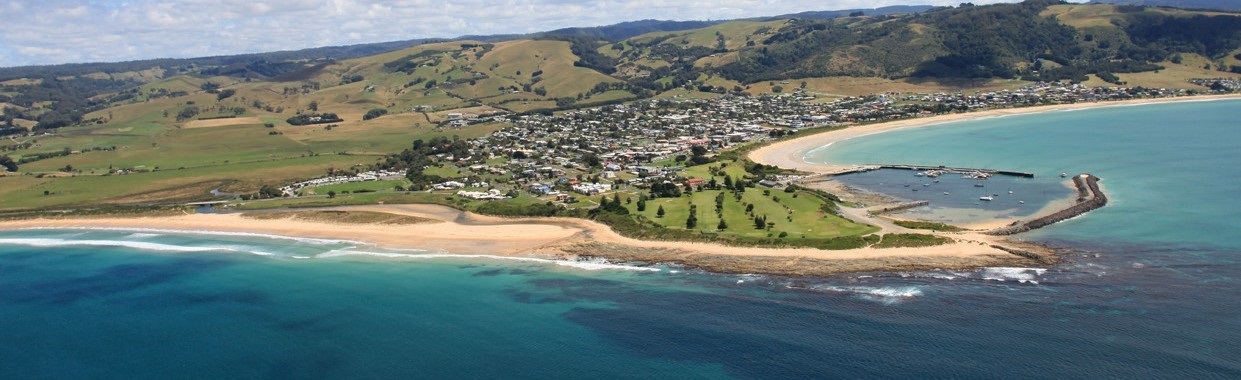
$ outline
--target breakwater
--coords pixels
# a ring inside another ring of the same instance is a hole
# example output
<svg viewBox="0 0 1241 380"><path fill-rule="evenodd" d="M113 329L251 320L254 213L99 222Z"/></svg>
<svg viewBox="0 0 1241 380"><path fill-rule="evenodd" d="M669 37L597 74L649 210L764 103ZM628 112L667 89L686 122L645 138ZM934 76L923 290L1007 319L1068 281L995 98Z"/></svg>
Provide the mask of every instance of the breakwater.
<svg viewBox="0 0 1241 380"><path fill-rule="evenodd" d="M1081 215L1085 213L1102 207L1107 204L1107 198L1098 185L1099 178L1089 174L1081 174L1072 178L1079 195L1077 203L1067 208L1051 214L1022 223L1017 223L1013 225L985 232L990 235L1010 235L1037 229Z"/></svg>
<svg viewBox="0 0 1241 380"><path fill-rule="evenodd" d="M873 214L879 214L896 212L918 207L930 205L930 201L917 201L915 202L909 202L883 206L872 208L867 210Z"/></svg>
<svg viewBox="0 0 1241 380"><path fill-rule="evenodd" d="M894 169L924 171L937 171L951 173L982 173L1014 176L1028 178L1033 178L1035 174L1025 172L989 169L963 168L940 166L897 165L884 164L869 166L876 167L884 169Z"/></svg>

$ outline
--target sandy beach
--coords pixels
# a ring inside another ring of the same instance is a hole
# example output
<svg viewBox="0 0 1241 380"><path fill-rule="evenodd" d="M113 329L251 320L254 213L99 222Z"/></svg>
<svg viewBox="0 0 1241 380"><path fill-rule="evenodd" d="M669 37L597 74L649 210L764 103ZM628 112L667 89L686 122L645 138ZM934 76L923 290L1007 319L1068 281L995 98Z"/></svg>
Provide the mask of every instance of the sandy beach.
<svg viewBox="0 0 1241 380"><path fill-rule="evenodd" d="M259 219L246 217L241 213L211 214L188 214L175 216L37 219L0 221L0 229L47 228L153 229L183 231L207 231L234 232L353 241L387 249L415 249L454 253L536 257L553 259L606 258L617 262L677 263L719 272L817 275L864 270L976 267L980 265L1036 265L1028 260L990 246L1001 242L999 238L972 233L948 234L959 242L934 247L838 250L753 248L704 243L636 240L619 235L605 225L586 220L569 218L499 218L474 214L436 205L373 205L317 209L326 210L378 212L427 218L430 222L407 225L357 224L285 219Z"/></svg>
<svg viewBox="0 0 1241 380"><path fill-rule="evenodd" d="M560 259L603 258L618 262L676 263L722 273L759 273L804 276L818 276L836 273L877 270L958 269L991 266L1040 266L1058 260L1050 250L972 231L936 234L954 239L954 243L934 247L836 250L737 247L718 244L638 240L621 236L605 225L588 220L568 218L500 218L474 214L438 205L371 205L316 209L352 212L375 212L422 218L427 221L413 224L348 223L287 218L252 218L239 213L197 214L157 217L104 217L39 219L0 221L0 230L30 228L93 228L239 232L354 241L390 249L417 249L463 254L486 254ZM847 139L904 128L921 127L968 119L1105 106L1125 106L1170 101L1204 100L1239 97L1234 95L1047 106L947 115L851 127L779 142L753 151L749 157L756 162L815 173L828 173L851 168L839 165L807 163L803 158L807 151ZM881 220L872 220L888 233L911 232ZM857 209L848 213L852 219L878 218ZM1006 224L998 222L972 228L991 228Z"/></svg>

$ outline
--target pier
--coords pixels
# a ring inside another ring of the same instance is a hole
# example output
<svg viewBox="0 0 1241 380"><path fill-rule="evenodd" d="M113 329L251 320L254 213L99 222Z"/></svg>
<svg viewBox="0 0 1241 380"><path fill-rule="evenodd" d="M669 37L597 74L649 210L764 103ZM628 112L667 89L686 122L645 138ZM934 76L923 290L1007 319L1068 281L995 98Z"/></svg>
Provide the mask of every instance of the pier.
<svg viewBox="0 0 1241 380"><path fill-rule="evenodd" d="M1106 196L1101 190L1098 185L1099 178L1087 173L1072 177L1079 194L1077 203L1063 210L1022 223L1017 222L1009 226L985 232L990 235L1011 235L1040 228L1084 214L1088 212L1102 207L1107 204L1108 200Z"/></svg>

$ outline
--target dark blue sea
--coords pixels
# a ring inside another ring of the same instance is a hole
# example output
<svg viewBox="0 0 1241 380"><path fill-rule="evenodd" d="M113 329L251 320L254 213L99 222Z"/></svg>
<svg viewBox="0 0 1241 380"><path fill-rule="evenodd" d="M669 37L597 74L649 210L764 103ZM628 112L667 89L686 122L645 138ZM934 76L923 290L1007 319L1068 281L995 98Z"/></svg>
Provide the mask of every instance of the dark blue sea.
<svg viewBox="0 0 1241 380"><path fill-rule="evenodd" d="M817 279L714 274L683 268L512 260L486 256L383 251L348 242L163 230L108 230L68 229L0 231L0 379L338 378L748 378L771 379L844 378L1241 378L1241 200L1241 101L1215 101L1120 107L995 118L885 133L843 142L812 153L812 158L848 163L894 163L996 168L1037 173L1035 179L991 184L1001 200L1018 196L1033 208L1067 192L1057 174L1089 172L1101 177L1112 202L1103 209L1024 237L1065 250L1066 263L1050 267L850 274ZM975 205L969 185L957 201L936 200L920 212L931 218L983 219L1031 212L1010 204ZM901 181L924 181L907 172L859 186L908 195Z"/></svg>

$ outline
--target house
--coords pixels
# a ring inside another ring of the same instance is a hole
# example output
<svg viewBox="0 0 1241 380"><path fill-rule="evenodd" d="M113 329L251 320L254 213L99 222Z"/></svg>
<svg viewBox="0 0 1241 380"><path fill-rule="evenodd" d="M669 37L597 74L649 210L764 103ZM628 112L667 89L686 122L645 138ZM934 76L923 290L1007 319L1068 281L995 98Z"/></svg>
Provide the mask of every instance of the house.
<svg viewBox="0 0 1241 380"><path fill-rule="evenodd" d="M529 190L533 193L537 195L541 195L548 194L552 192L552 187L544 184L537 183L529 186Z"/></svg>

